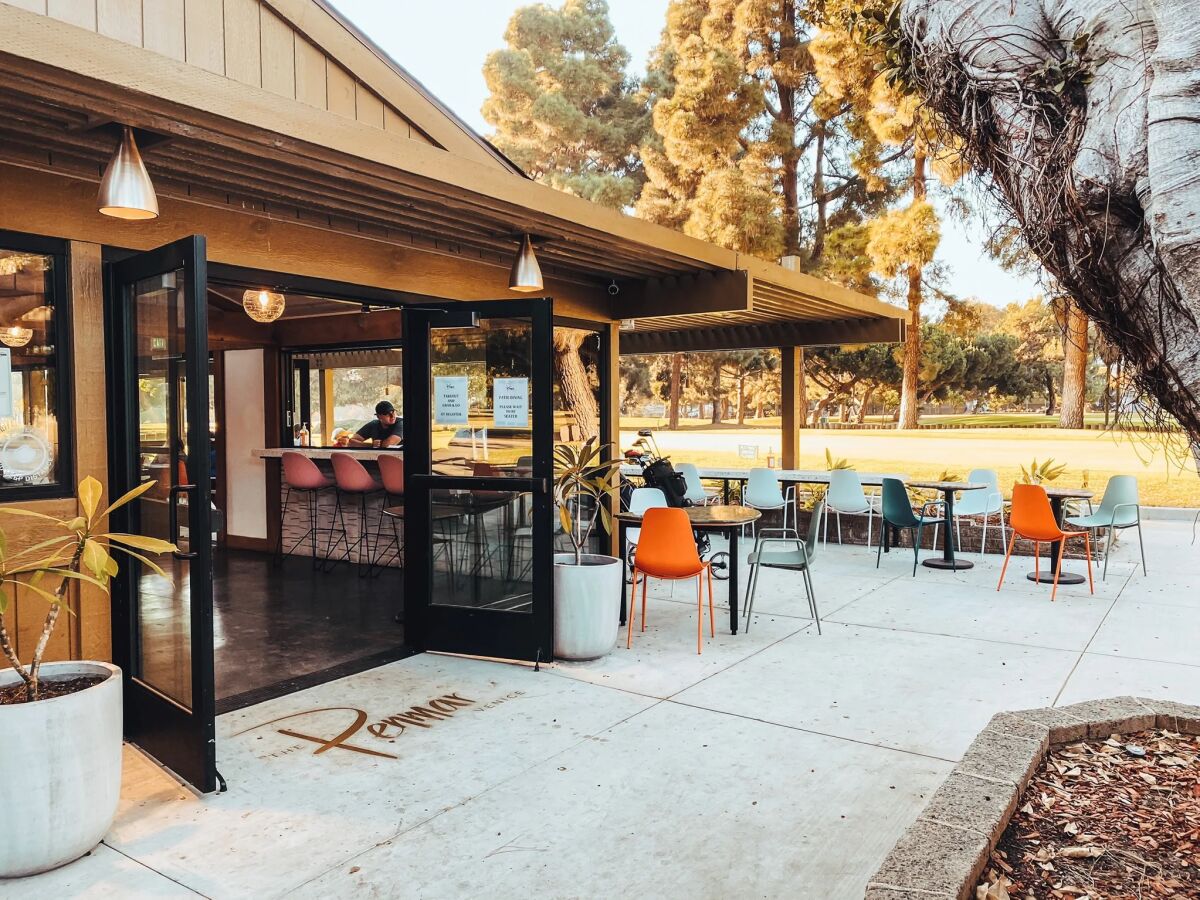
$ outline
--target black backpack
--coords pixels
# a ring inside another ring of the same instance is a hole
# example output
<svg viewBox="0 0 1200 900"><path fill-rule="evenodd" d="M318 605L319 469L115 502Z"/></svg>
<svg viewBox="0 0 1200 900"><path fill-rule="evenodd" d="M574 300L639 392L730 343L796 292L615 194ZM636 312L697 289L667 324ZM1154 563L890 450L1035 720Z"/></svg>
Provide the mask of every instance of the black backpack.
<svg viewBox="0 0 1200 900"><path fill-rule="evenodd" d="M686 499L687 485L683 475L674 471L673 467L668 459L662 458L652 463L643 470L643 478L646 486L661 489L669 507L685 507L693 505Z"/></svg>

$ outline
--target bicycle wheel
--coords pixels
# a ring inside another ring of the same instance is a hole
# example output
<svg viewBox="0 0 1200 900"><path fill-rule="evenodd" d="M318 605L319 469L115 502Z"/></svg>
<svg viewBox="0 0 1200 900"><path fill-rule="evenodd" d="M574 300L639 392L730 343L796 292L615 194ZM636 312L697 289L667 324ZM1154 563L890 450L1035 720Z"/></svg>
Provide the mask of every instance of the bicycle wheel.
<svg viewBox="0 0 1200 900"><path fill-rule="evenodd" d="M729 577L730 555L727 551L719 551L711 555L708 561L712 570L713 576L719 580L727 580Z"/></svg>

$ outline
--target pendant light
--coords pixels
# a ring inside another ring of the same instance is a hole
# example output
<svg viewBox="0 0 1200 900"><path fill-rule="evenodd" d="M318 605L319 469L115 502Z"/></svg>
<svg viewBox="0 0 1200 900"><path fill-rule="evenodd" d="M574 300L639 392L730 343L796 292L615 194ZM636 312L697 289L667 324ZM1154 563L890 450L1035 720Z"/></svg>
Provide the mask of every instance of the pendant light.
<svg viewBox="0 0 1200 900"><path fill-rule="evenodd" d="M143 220L157 218L160 212L154 188L136 145L132 128L126 125L122 131L122 139L107 167L100 185L98 196L99 211L105 215L128 220Z"/></svg>
<svg viewBox="0 0 1200 900"><path fill-rule="evenodd" d="M0 331L0 342L9 347L16 348L23 347L29 343L33 335L32 329L17 325L13 325Z"/></svg>
<svg viewBox="0 0 1200 900"><path fill-rule="evenodd" d="M525 292L539 291L543 289L543 280L541 270L535 254L530 234L523 234L520 249L511 269L509 289L514 291Z"/></svg>
<svg viewBox="0 0 1200 900"><path fill-rule="evenodd" d="M270 323L280 318L285 308L285 296L281 293L261 289L259 290L246 290L243 295L243 307L248 316L255 321L262 323Z"/></svg>

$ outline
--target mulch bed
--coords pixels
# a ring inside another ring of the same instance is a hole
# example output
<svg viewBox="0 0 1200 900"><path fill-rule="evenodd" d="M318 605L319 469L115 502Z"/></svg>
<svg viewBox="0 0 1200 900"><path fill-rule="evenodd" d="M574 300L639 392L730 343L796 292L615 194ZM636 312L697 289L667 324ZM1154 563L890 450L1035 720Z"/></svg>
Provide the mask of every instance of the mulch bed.
<svg viewBox="0 0 1200 900"><path fill-rule="evenodd" d="M1074 743L1051 750L1020 799L1021 804L992 855L982 883L977 890L978 900L1018 900L1052 898L1111 900L1166 898L1200 898L1200 738L1153 730L1101 740Z"/></svg>
<svg viewBox="0 0 1200 900"><path fill-rule="evenodd" d="M39 679L38 700L48 699L73 693L101 683L108 676L96 675L88 675L61 679ZM8 684L0 687L0 705L26 702L26 685L22 680L14 684Z"/></svg>

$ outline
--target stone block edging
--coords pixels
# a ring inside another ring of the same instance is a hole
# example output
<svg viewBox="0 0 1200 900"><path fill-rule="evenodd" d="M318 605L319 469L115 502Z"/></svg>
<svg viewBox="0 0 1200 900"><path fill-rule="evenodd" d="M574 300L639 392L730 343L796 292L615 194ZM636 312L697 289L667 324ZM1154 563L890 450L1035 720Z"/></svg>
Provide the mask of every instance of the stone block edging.
<svg viewBox="0 0 1200 900"><path fill-rule="evenodd" d="M1082 740L1092 740L1155 728L1191 735L1200 735L1200 707L1163 700L1122 696L1071 705L998 713L978 736L914 823L900 838L866 887L865 900L969 900L995 846L1003 834L1026 786L1050 748Z"/></svg>

